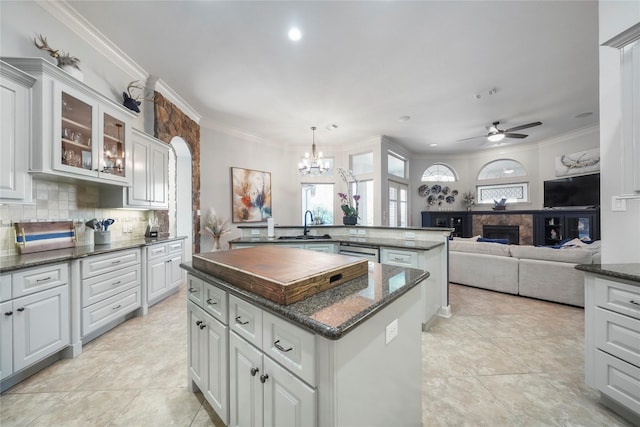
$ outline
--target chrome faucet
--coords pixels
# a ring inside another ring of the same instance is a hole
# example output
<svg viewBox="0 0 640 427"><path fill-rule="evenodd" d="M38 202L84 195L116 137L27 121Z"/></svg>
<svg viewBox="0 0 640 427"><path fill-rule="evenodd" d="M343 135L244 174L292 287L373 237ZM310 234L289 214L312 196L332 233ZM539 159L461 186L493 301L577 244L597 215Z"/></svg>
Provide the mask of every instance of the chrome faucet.
<svg viewBox="0 0 640 427"><path fill-rule="evenodd" d="M312 223L314 220L312 212L309 210L308 209L305 213L304 218L304 228L303 233L305 237L307 235L309 231L307 223L307 214L309 214L311 218L310 218Z"/></svg>

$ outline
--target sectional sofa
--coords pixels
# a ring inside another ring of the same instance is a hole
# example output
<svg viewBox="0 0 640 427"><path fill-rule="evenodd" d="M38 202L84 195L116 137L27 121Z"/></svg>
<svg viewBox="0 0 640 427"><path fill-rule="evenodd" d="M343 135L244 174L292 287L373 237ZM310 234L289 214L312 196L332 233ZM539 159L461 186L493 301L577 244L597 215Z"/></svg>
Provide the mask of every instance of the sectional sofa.
<svg viewBox="0 0 640 427"><path fill-rule="evenodd" d="M587 244L576 239L559 248L524 246L477 241L477 237L469 239L456 239L449 241L449 282L486 289L577 306L584 307L584 274L573 267L579 264L600 263L600 241Z"/></svg>

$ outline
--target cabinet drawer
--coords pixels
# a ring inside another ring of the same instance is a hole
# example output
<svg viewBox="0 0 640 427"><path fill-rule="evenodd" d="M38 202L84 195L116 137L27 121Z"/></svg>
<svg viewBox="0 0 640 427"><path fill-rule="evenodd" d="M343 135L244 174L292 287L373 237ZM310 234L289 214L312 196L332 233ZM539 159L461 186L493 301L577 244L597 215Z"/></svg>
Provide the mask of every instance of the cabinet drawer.
<svg viewBox="0 0 640 427"><path fill-rule="evenodd" d="M238 298L233 295L229 295L229 325L232 330L258 348L262 348L262 310Z"/></svg>
<svg viewBox="0 0 640 427"><path fill-rule="evenodd" d="M92 256L86 259L82 260L82 265L81 269L82 278L87 278L114 271L137 264L139 265L141 261L139 249L133 249L131 250L119 251L101 255Z"/></svg>
<svg viewBox="0 0 640 427"><path fill-rule="evenodd" d="M227 292L215 286L205 282L204 284L203 307L207 312L224 324L228 324L227 296Z"/></svg>
<svg viewBox="0 0 640 427"><path fill-rule="evenodd" d="M124 291L120 293L88 307L82 309L82 334L85 336L90 333L109 323L111 321L140 307L141 295L139 286Z"/></svg>
<svg viewBox="0 0 640 427"><path fill-rule="evenodd" d="M594 325L595 346L600 349L607 352L628 362L640 367L640 320L636 319L596 307L594 311L595 320Z"/></svg>
<svg viewBox="0 0 640 427"><path fill-rule="evenodd" d="M15 298L55 287L69 282L69 271L67 263L61 263L23 270L13 274L12 281L12 297Z"/></svg>
<svg viewBox="0 0 640 427"><path fill-rule="evenodd" d="M619 282L609 280L598 277L595 277L595 304L600 307L622 314L628 315L640 320L640 287L634 286Z"/></svg>
<svg viewBox="0 0 640 427"><path fill-rule="evenodd" d="M202 307L203 296L204 292L203 290L204 286L204 281L191 275L188 275L187 280L188 283L187 287L188 299L198 305Z"/></svg>
<svg viewBox="0 0 640 427"><path fill-rule="evenodd" d="M115 271L87 279L82 281L82 306L85 307L117 294L129 288L140 285L141 281L141 269L140 264L122 269Z"/></svg>
<svg viewBox="0 0 640 427"><path fill-rule="evenodd" d="M152 260L166 256L169 252L168 244L160 244L152 245L147 247L147 259Z"/></svg>
<svg viewBox="0 0 640 427"><path fill-rule="evenodd" d="M414 251L400 250L402 249L381 248L381 263L400 266L414 268L418 268L418 253Z"/></svg>
<svg viewBox="0 0 640 427"><path fill-rule="evenodd" d="M175 241L167 243L168 251L169 254L183 253L184 251L184 241Z"/></svg>
<svg viewBox="0 0 640 427"><path fill-rule="evenodd" d="M263 352L312 386L316 385L315 370L315 335L289 323L267 312L263 312Z"/></svg>
<svg viewBox="0 0 640 427"><path fill-rule="evenodd" d="M621 360L602 351L597 350L595 356L596 374L596 385L599 390L614 400L630 409L636 413L640 413L640 368L632 365Z"/></svg>

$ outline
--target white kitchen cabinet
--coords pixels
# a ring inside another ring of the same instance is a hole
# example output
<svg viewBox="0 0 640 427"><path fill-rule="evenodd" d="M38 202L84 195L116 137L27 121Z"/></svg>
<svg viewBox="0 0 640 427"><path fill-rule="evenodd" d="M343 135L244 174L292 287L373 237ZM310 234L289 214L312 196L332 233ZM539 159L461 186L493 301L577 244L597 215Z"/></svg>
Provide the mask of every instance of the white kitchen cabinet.
<svg viewBox="0 0 640 427"><path fill-rule="evenodd" d="M81 300L82 338L86 340L92 339L121 322L126 315L141 307L141 250L136 248L87 257L81 261Z"/></svg>
<svg viewBox="0 0 640 427"><path fill-rule="evenodd" d="M84 84L54 65L40 58L4 58L7 62L35 77L37 81L33 88L33 109L31 154L30 171L52 175L122 186L131 186L131 153L129 145L131 134L131 122L136 118L132 112Z"/></svg>
<svg viewBox="0 0 640 427"><path fill-rule="evenodd" d="M133 136L133 180L132 187L127 190L127 200L128 206L133 207L137 206L153 208L168 208L168 202L167 194L168 190L168 168L169 146L139 131L134 131Z"/></svg>
<svg viewBox="0 0 640 427"><path fill-rule="evenodd" d="M12 66L0 60L0 151L2 155L0 159L0 202L15 203L28 203L32 201L32 177L28 174L29 148L31 136L31 92L35 79Z"/></svg>
<svg viewBox="0 0 640 427"><path fill-rule="evenodd" d="M70 306L68 265L64 263L47 266L21 270L10 275L3 276L2 284L12 283L11 299L1 302L2 320L0 331L1 357L0 366L2 370L1 379L4 380L25 368L61 350L70 344ZM11 282L6 278L11 276ZM6 388L4 382L2 388Z"/></svg>
<svg viewBox="0 0 640 427"><path fill-rule="evenodd" d="M311 250L321 252L334 253L338 253L337 243L329 242L317 242L315 243L277 243L279 246ZM232 242L232 248L235 249L251 247L258 245L265 244L274 244L274 242L261 242L255 241L257 242L246 243L244 242L240 243L236 242Z"/></svg>
<svg viewBox="0 0 640 427"><path fill-rule="evenodd" d="M402 249L391 247L380 247L380 263L412 268L422 268L420 254L415 250Z"/></svg>
<svg viewBox="0 0 640 427"><path fill-rule="evenodd" d="M264 397L263 388L264 376L262 362L262 352L237 335L234 331L229 334L230 394L230 418L229 427L263 427L263 401Z"/></svg>
<svg viewBox="0 0 640 427"><path fill-rule="evenodd" d="M154 244L146 247L147 257L146 304L150 306L158 302L176 291L178 286L184 281L184 271L180 268L180 264L183 260L184 256L184 240Z"/></svg>
<svg viewBox="0 0 640 427"><path fill-rule="evenodd" d="M597 389L604 398L602 402L612 401L624 408L630 420L640 421L640 287L631 282L601 277L587 273L585 281L585 382L590 386Z"/></svg>
<svg viewBox="0 0 640 427"><path fill-rule="evenodd" d="M219 417L227 424L228 418L228 327L222 323L189 300L188 306L189 318L189 369L190 377L196 384Z"/></svg>

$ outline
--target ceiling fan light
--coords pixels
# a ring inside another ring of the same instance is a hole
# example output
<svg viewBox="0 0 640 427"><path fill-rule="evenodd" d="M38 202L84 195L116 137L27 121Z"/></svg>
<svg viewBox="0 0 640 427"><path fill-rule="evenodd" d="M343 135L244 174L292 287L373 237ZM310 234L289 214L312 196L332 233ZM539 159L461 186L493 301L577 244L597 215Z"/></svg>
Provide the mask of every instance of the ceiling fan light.
<svg viewBox="0 0 640 427"><path fill-rule="evenodd" d="M491 142L498 142L502 141L505 137L503 133L496 133L488 135L487 139Z"/></svg>

